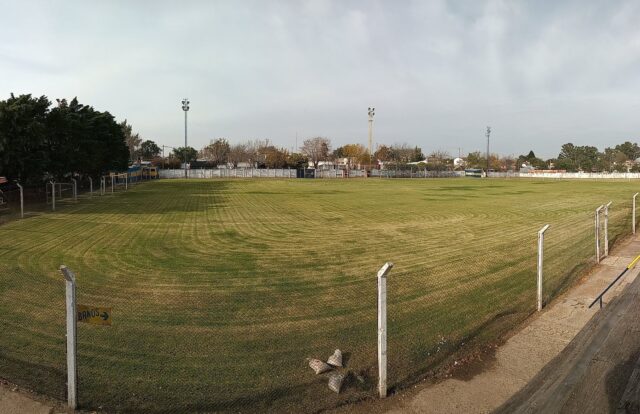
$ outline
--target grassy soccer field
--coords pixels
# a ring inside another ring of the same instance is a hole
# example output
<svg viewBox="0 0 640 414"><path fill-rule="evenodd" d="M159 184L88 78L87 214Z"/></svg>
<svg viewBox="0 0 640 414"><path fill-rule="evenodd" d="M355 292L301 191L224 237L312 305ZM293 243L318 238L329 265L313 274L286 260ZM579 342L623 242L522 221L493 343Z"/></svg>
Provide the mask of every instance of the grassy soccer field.
<svg viewBox="0 0 640 414"><path fill-rule="evenodd" d="M77 273L79 304L113 307L113 327L78 325L79 402L82 406L110 411L184 412L189 411L314 411L374 392L376 377L376 272L387 260L396 263L388 279L390 386L400 385L434 368L445 357L469 342L482 343L525 319L535 308L536 230L549 222L545 248L545 299L567 286L594 259L593 210L599 205L613 200L609 226L611 238L631 230L630 198L639 185L632 182L489 180L463 178L420 180L166 180L141 184L128 192L69 203L52 212L0 226L0 376L64 400L65 389L64 283L57 269L63 263ZM327 389L325 377L314 375L306 365L305 357L327 358L338 347L348 355L347 368L366 380L348 382L344 393L337 395Z"/></svg>

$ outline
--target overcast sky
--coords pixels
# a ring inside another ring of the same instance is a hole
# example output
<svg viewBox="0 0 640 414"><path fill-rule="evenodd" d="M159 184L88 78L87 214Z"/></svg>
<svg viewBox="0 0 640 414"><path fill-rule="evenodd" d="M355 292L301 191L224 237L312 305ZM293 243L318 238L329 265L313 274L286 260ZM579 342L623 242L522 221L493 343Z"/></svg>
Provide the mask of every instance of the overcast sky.
<svg viewBox="0 0 640 414"><path fill-rule="evenodd" d="M485 127L491 125L492 152L517 155L533 149L539 157L557 156L561 144L568 142L602 148L627 140L640 141L640 1L632 1L324 1L147 1L0 1L0 98L5 99L12 92L47 96L51 99L77 96L81 102L112 113L119 121L126 118L143 137L173 147L184 143L182 97L190 98L189 144L199 149L215 137L227 137L233 143L248 139L266 139L290 149L310 136L327 136L335 147L352 142L367 144L367 106L375 106L374 141L381 144L406 143L422 147L424 153L444 149L455 155L485 148Z"/></svg>

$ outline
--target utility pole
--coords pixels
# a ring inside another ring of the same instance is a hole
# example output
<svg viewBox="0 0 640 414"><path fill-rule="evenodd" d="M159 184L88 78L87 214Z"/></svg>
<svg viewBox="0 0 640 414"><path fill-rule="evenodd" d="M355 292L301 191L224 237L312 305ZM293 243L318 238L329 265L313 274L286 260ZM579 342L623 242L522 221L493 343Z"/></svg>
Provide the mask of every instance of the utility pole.
<svg viewBox="0 0 640 414"><path fill-rule="evenodd" d="M184 165L185 178L188 178L187 169L187 113L189 109L189 102L188 98L184 98L182 101L182 108L184 112L185 118L185 142L184 153L183 157Z"/></svg>
<svg viewBox="0 0 640 414"><path fill-rule="evenodd" d="M372 154L373 146L372 134L373 122L373 118L375 114L375 109L374 107L370 107L368 108L369 124L369 143L370 165L370 170L372 167L372 162L373 152Z"/></svg>
<svg viewBox="0 0 640 414"><path fill-rule="evenodd" d="M487 157L486 164L486 177L488 178L489 169L490 163L490 139L491 127L487 126L486 130L487 144L487 148L486 159Z"/></svg>

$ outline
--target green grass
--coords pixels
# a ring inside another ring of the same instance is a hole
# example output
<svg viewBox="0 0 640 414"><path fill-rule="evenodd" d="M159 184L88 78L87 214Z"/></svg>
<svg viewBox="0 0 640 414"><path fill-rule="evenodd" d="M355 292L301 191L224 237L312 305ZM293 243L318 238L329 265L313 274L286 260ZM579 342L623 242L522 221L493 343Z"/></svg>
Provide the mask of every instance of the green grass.
<svg viewBox="0 0 640 414"><path fill-rule="evenodd" d="M376 271L387 260L396 264L389 277L389 379L392 387L406 384L432 369L464 343L489 341L526 318L535 309L536 231L546 223L552 224L545 242L545 300L568 286L593 260L593 209L612 199L610 233L619 236L630 230L630 201L638 185L632 182L485 180L463 178L419 180L167 180L142 184L125 193L67 203L56 212L0 225L0 377L64 400L65 389L64 283L57 269L63 263L78 274L78 303L113 307L113 327L79 325L79 402L84 407L122 412L315 411L374 393L376 378ZM366 383L350 382L339 396L326 389L326 378L313 375L304 358L327 358L336 347L348 354L348 369L363 374Z"/></svg>

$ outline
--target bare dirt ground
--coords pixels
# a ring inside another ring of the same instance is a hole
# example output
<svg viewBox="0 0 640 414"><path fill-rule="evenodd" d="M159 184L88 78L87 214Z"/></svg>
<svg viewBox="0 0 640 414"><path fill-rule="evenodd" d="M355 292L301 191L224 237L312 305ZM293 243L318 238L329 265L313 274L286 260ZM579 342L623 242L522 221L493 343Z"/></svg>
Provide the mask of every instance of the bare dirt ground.
<svg viewBox="0 0 640 414"><path fill-rule="evenodd" d="M452 377L437 383L423 383L406 390L402 390L384 401L372 400L334 410L333 413L386 413L390 414L409 413L487 413L498 409L536 377L539 386L545 383L545 374L537 375L546 365L561 353L599 311L598 306L588 309L590 303L640 252L640 238L629 238L618 245L591 273L580 280L577 285L549 305L540 313L532 317L528 324L515 333L493 352L484 353L481 359L454 371ZM600 387L614 388L621 397L637 356L626 356L630 361L620 361L616 381L600 378ZM631 283L636 279L640 266L628 271L621 281L604 297L604 307L621 293ZM520 412L542 412L539 404L545 397ZM518 403L506 407L503 412L513 412ZM597 387L585 387L583 391L588 395ZM596 370L593 375L604 375ZM576 358L567 364L576 363ZM606 329L600 333L606 336Z"/></svg>
<svg viewBox="0 0 640 414"><path fill-rule="evenodd" d="M565 349L539 372L525 387L497 410L498 413L531 413L535 412L556 413L588 413L639 412L638 377L637 363L640 351L640 279L637 279L622 293L596 314ZM630 375L636 367L636 375Z"/></svg>
<svg viewBox="0 0 640 414"><path fill-rule="evenodd" d="M22 389L12 384L0 379L0 413L5 414L38 414L67 413L66 408L59 402L44 398Z"/></svg>

